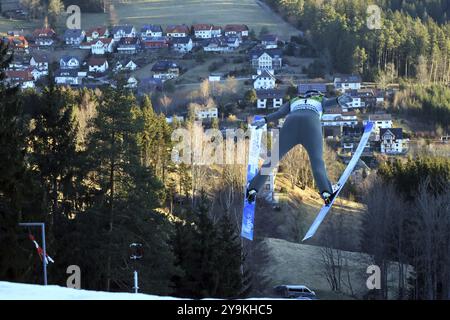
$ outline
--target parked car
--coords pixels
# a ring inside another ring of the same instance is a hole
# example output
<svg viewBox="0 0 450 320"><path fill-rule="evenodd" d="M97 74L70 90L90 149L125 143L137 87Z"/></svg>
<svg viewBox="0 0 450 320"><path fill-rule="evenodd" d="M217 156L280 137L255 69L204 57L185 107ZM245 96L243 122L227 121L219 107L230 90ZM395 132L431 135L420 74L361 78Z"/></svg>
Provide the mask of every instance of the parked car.
<svg viewBox="0 0 450 320"><path fill-rule="evenodd" d="M277 297L285 298L290 299L298 299L305 300L316 299L316 297L315 292L311 290L307 287L303 285L282 285L274 287L274 291Z"/></svg>

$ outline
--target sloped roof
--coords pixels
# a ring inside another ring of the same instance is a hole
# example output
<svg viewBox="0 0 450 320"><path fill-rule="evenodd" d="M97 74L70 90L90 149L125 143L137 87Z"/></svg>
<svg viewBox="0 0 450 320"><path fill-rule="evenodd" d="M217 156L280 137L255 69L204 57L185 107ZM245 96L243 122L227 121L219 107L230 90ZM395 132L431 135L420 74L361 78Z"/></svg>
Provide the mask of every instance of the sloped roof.
<svg viewBox="0 0 450 320"><path fill-rule="evenodd" d="M162 32L162 27L159 25L145 25L141 28L141 32L151 31L152 32Z"/></svg>
<svg viewBox="0 0 450 320"><path fill-rule="evenodd" d="M256 79L263 78L269 78L276 79L274 75L268 71L267 70L263 70L261 74L256 77Z"/></svg>
<svg viewBox="0 0 450 320"><path fill-rule="evenodd" d="M224 29L225 32L237 32L248 31L249 29L247 25L243 24L229 24L225 26Z"/></svg>
<svg viewBox="0 0 450 320"><path fill-rule="evenodd" d="M390 128L386 129L380 129L380 137L383 137L385 134L389 132L393 134L394 136L394 140L403 139L403 132L402 128Z"/></svg>
<svg viewBox="0 0 450 320"><path fill-rule="evenodd" d="M211 24L194 24L192 27L193 30L196 31L212 30L214 26Z"/></svg>
<svg viewBox="0 0 450 320"><path fill-rule="evenodd" d="M311 90L317 90L324 93L327 91L327 83L323 82L311 82L307 83L302 83L298 84L298 92L299 94L303 94Z"/></svg>
<svg viewBox="0 0 450 320"><path fill-rule="evenodd" d="M183 24L184 25L171 25L167 26L166 31L166 33L184 33L189 34L189 27Z"/></svg>
<svg viewBox="0 0 450 320"><path fill-rule="evenodd" d="M81 61L76 57L74 56L64 56L60 58L60 61L62 61L66 63L67 63L72 59L74 59L79 62Z"/></svg>
<svg viewBox="0 0 450 320"><path fill-rule="evenodd" d="M275 89L269 89L267 90L258 90L256 91L258 100L259 99L280 99L284 97L285 93L283 90Z"/></svg>
<svg viewBox="0 0 450 320"><path fill-rule="evenodd" d="M381 114L372 114L368 115L368 119L372 121L387 121L392 120L392 118L391 114L383 113L379 113Z"/></svg>
<svg viewBox="0 0 450 320"><path fill-rule="evenodd" d="M94 57L89 58L88 63L91 66L100 66L107 62L106 58L102 57L96 57L92 56Z"/></svg>
<svg viewBox="0 0 450 320"><path fill-rule="evenodd" d="M121 31L124 31L124 33L128 34L132 32L132 29L135 28L131 25L121 25L119 26L114 26L112 29L112 33L115 34Z"/></svg>
<svg viewBox="0 0 450 320"><path fill-rule="evenodd" d="M49 62L49 58L48 55L40 52L35 52L32 54L32 58L34 58L35 62L39 63L43 63L47 62L47 63Z"/></svg>
<svg viewBox="0 0 450 320"><path fill-rule="evenodd" d="M83 31L80 29L66 29L64 34L64 38L66 39L75 38L80 38L82 35Z"/></svg>
<svg viewBox="0 0 450 320"><path fill-rule="evenodd" d="M103 26L98 26L100 27L95 27L88 30L86 33L87 36L91 36L93 32L97 32L100 36L104 36L107 30L107 28Z"/></svg>
<svg viewBox="0 0 450 320"><path fill-rule="evenodd" d="M266 53L267 54L273 58L278 57L282 57L282 51L279 49L266 49L259 47L257 47L250 52L250 55L252 59L256 59L260 57L264 54Z"/></svg>
<svg viewBox="0 0 450 320"><path fill-rule="evenodd" d="M188 44L191 40L191 38L189 37L175 37L177 38L173 38L170 40L172 44Z"/></svg>
<svg viewBox="0 0 450 320"><path fill-rule="evenodd" d="M53 29L49 28L42 28L38 29L35 29L33 33L33 36L36 37L52 37L56 35L56 33Z"/></svg>
<svg viewBox="0 0 450 320"><path fill-rule="evenodd" d="M29 70L8 70L4 72L6 73L7 78L15 79L19 79L21 81L32 81L35 79Z"/></svg>
<svg viewBox="0 0 450 320"><path fill-rule="evenodd" d="M361 76L357 75L338 75L340 76L336 76L334 81L340 83L360 83L362 80Z"/></svg>

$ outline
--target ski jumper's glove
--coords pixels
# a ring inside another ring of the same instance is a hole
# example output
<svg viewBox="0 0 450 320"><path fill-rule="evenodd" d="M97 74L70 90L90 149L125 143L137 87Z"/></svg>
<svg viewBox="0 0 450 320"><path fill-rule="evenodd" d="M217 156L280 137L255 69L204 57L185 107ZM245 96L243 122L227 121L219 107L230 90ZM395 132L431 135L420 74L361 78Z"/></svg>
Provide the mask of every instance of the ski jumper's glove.
<svg viewBox="0 0 450 320"><path fill-rule="evenodd" d="M260 129L261 128L265 125L266 125L267 122L265 118L260 118L262 119L255 120L252 122L252 126L256 127L256 129Z"/></svg>

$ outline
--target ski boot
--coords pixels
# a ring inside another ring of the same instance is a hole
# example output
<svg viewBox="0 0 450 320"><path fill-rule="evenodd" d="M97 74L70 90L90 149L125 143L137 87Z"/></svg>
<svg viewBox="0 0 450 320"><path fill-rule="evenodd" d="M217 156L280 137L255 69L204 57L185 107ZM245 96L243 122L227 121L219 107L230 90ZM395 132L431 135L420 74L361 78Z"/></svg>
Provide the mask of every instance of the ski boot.
<svg viewBox="0 0 450 320"><path fill-rule="evenodd" d="M256 201L257 190L253 189L251 189L246 191L246 198L248 203L251 204Z"/></svg>
<svg viewBox="0 0 450 320"><path fill-rule="evenodd" d="M332 186L332 192L334 193L330 194L329 192L325 191L321 193L321 196L324 201L325 205L327 205L327 206L331 204L337 193L337 192L340 188L341 187L337 184L336 184Z"/></svg>

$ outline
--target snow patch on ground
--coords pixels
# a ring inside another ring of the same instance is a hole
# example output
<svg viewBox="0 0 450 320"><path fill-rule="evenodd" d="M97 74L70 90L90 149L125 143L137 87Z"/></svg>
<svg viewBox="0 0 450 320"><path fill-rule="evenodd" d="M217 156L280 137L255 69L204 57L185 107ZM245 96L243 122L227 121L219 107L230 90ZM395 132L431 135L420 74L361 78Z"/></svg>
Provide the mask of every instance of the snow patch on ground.
<svg viewBox="0 0 450 320"><path fill-rule="evenodd" d="M80 290L51 285L46 286L7 282L0 282L0 300L184 300L171 297L166 297L144 294L122 293L101 292L97 291Z"/></svg>

